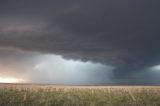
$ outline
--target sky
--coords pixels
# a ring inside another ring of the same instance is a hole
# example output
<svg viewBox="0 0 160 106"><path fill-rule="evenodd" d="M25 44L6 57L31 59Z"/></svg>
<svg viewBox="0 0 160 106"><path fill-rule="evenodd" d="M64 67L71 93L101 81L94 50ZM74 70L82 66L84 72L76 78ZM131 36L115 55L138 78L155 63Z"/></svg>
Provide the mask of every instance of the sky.
<svg viewBox="0 0 160 106"><path fill-rule="evenodd" d="M159 1L157 0L152 1L150 0L12 0L0 0L0 82L17 82L51 84L63 84L86 85L96 85L119 84L125 84L160 85L160 16L159 12L160 10Z"/></svg>

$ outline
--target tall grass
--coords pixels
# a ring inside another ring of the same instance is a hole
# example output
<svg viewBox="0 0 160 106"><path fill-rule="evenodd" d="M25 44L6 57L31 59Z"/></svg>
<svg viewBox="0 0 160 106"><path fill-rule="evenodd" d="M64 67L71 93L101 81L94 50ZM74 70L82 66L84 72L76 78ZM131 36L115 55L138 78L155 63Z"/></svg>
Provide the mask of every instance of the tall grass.
<svg viewBox="0 0 160 106"><path fill-rule="evenodd" d="M134 88L130 87L120 87L96 88L76 88L72 87L68 88L62 87L63 88L43 87L36 87L32 86L34 87L0 87L0 106L160 106L160 89L158 88L150 87L152 88L138 87Z"/></svg>

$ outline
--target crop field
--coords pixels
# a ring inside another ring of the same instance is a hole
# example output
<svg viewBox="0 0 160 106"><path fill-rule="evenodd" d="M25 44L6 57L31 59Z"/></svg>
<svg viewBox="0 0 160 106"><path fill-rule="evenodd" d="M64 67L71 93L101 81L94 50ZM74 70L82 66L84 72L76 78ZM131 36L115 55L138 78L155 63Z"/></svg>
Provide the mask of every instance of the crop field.
<svg viewBox="0 0 160 106"><path fill-rule="evenodd" d="M31 85L11 84L0 84L0 106L160 106L160 87L156 86L69 86L39 85Z"/></svg>

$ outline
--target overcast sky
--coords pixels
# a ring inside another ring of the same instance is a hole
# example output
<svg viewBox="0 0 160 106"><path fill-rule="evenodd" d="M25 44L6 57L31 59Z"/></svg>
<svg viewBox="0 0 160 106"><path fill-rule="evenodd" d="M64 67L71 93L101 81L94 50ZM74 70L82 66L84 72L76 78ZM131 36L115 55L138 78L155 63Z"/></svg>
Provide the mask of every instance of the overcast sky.
<svg viewBox="0 0 160 106"><path fill-rule="evenodd" d="M22 79L29 83L64 84L88 84L92 85L115 84L160 84L160 15L159 13L160 9L160 0L92 0L0 0L0 77L5 78L9 78L9 77Z"/></svg>

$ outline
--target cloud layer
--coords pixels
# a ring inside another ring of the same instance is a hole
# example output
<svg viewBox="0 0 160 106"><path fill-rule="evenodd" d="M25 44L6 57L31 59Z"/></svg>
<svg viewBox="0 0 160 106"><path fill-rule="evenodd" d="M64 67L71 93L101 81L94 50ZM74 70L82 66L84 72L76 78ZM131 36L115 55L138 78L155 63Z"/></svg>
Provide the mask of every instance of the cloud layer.
<svg viewBox="0 0 160 106"><path fill-rule="evenodd" d="M62 1L54 0L55 1L47 0L16 0L12 1L6 0L0 0L0 15L1 13L0 22L0 46L4 48L18 48L22 50L33 51L44 53L51 53L61 55L67 59L72 59L84 61L89 61L98 62L115 67L114 74L115 72L115 77L121 79L130 77L130 73L139 73L144 72L150 67L155 65L160 64L160 42L159 44L160 35L159 37L160 31L159 29L160 25L160 17L159 12L160 8L158 4L160 3L159 1L141 0L142 1L136 0L132 1L128 0L117 1L105 0L98 1L94 0L83 0L79 1L75 0ZM8 54L9 56L12 54Z"/></svg>

